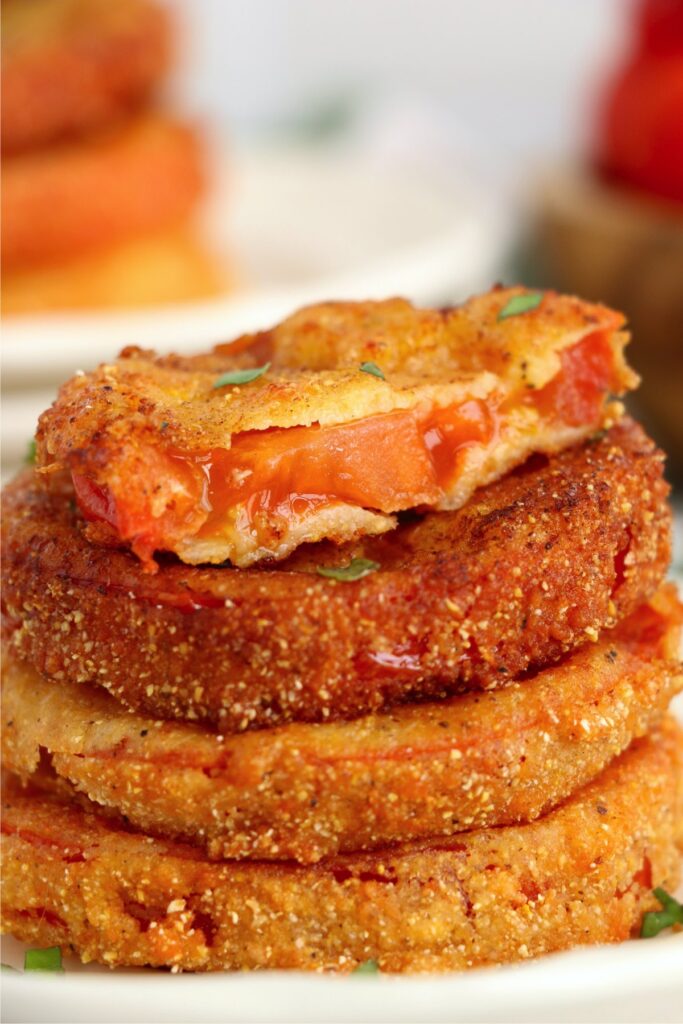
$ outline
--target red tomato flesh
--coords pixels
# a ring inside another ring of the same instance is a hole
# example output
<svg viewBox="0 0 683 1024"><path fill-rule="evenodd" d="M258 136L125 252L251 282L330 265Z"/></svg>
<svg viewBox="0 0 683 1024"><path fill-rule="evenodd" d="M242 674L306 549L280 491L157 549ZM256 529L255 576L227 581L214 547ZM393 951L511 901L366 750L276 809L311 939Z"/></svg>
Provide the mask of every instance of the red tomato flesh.
<svg viewBox="0 0 683 1024"><path fill-rule="evenodd" d="M121 538L130 542L142 561L150 562L155 549L173 549L179 540L193 536L209 538L220 533L233 509L240 507L240 528L250 529L264 513L291 521L320 506L341 502L387 513L438 503L457 480L462 456L471 445L489 445L504 428L504 413L490 400L472 399L450 408L397 410L338 425L298 427L244 433L234 438L232 447L198 454L168 450L151 453L144 466L144 479L127 481L126 493L115 495L82 476L73 475L77 501L87 519L107 522ZM606 332L596 331L562 353L560 373L541 390L528 396L544 418L573 425L598 424L604 399L614 373L613 352ZM183 485L161 515L152 515L149 481L165 476Z"/></svg>

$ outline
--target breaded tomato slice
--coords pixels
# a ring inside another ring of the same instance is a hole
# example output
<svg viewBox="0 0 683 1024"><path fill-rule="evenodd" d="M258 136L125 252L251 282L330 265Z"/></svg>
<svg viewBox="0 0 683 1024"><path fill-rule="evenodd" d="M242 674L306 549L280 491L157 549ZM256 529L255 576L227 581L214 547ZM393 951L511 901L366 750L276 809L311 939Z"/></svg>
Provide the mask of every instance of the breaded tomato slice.
<svg viewBox="0 0 683 1024"><path fill-rule="evenodd" d="M44 150L30 151L2 161L2 255L3 273L64 262L97 253L117 244L175 227L192 213L204 186L204 158L198 136L191 126L162 115L142 115L77 142L69 142Z"/></svg>
<svg viewBox="0 0 683 1024"><path fill-rule="evenodd" d="M340 548L327 543L300 549L284 562L243 569L188 566L165 556L156 575L147 574L132 552L90 544L67 481L62 494L45 490L31 470L4 489L2 520L3 628L14 653L46 674L62 679L103 684L120 700L151 715L212 722L226 732L298 720L317 721L352 717L417 698L442 697L469 688L495 688L529 670L555 661L631 613L657 590L670 560L670 512L661 454L634 421L626 419L603 436L549 458L539 456L476 494L462 509L407 520L391 533ZM374 562L379 568L356 581L334 581L319 571L348 564L355 556Z"/></svg>
<svg viewBox="0 0 683 1024"><path fill-rule="evenodd" d="M198 848L132 832L129 825L102 818L92 809L12 787L2 802L2 929L35 946L58 946L87 962L203 971L275 968L348 972L364 961L375 960L382 972L462 970L473 966L526 959L577 945L623 941L638 933L644 913L659 908L652 887L674 888L681 871L676 839L680 810L680 732L671 723L633 746L559 808L530 824L472 831L452 838L330 858L312 866L254 861L209 862Z"/></svg>
<svg viewBox="0 0 683 1024"><path fill-rule="evenodd" d="M170 20L164 5L148 0L2 0L2 148L5 155L98 128L138 107L168 68L170 55Z"/></svg>
<svg viewBox="0 0 683 1024"><path fill-rule="evenodd" d="M110 246L106 250L47 266L31 267L4 273L2 277L2 316L29 314L46 311L136 307L192 301L237 288L237 275L233 274L231 279L189 223L145 237Z"/></svg>
<svg viewBox="0 0 683 1024"><path fill-rule="evenodd" d="M322 304L301 311L271 331L247 337L204 356L158 358L137 349L126 350L117 362L69 381L41 420L38 435L39 468L47 474L62 467L72 475L78 505L95 525L91 538L111 537L129 545L150 570L155 551L171 551L188 564L231 562L240 568L264 559L282 559L303 543L329 539L338 544L395 528L395 513L411 508L449 510L463 506L475 489L505 474L533 452L558 452L615 420L622 408L609 397L635 385L637 379L624 362L623 316L608 309L554 293L532 293L517 289L496 289L449 311L418 310L406 301Z"/></svg>
<svg viewBox="0 0 683 1024"><path fill-rule="evenodd" d="M673 695L683 688L683 666L680 661L681 608L672 585L615 629L604 631L598 643L584 647L560 664L501 690L415 704L348 722L291 725L239 735L220 735L195 725L166 723L131 713L101 689L46 679L8 654L3 659L2 714L2 760L5 767L28 781L37 776L46 753L56 774L93 801L125 816L135 827L158 835L194 841L215 858L295 859L306 864L338 852L378 848L392 843L454 835L475 828L532 820L551 809L600 772L637 737L644 735L660 721Z"/></svg>

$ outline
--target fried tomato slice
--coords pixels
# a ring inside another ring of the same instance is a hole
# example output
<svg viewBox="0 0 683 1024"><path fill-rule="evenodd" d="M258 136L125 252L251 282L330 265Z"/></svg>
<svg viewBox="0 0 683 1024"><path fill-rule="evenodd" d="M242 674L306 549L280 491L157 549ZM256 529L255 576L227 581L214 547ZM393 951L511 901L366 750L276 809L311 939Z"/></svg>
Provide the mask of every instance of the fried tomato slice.
<svg viewBox="0 0 683 1024"><path fill-rule="evenodd" d="M128 350L116 362L70 380L41 420L38 436L39 464L49 474L61 467L71 475L78 504L92 524L91 540L114 538L129 545L150 571L156 570L155 551L170 551L189 564L232 562L241 568L265 559L281 560L302 544L328 539L338 544L394 529L398 512L413 509L451 510L462 506L477 488L499 478L534 452L556 453L617 419L622 406L609 400L638 382L623 360L623 317L609 309L550 292L532 294L520 289L495 289L456 308L440 311L417 309L405 301L324 304L302 310L271 331L247 337L204 356L159 358L136 349Z"/></svg>
<svg viewBox="0 0 683 1024"><path fill-rule="evenodd" d="M599 640L531 678L498 691L415 704L348 722L288 725L258 733L223 736L191 724L173 724L132 714L101 689L45 679L8 655L4 659L2 702L2 760L7 769L29 781L39 772L46 754L55 773L95 802L125 816L135 827L163 836L194 841L215 858L293 859L307 864L340 851L358 851L410 840L448 836L475 828L532 820L551 809L597 775L636 738L648 732L662 717L672 696L683 688L683 666L679 660L682 611L672 586Z"/></svg>
<svg viewBox="0 0 683 1024"><path fill-rule="evenodd" d="M223 266L203 242L192 224L182 226L109 247L105 250L53 265L27 268L4 273L2 280L2 314L6 316L68 310L139 307L178 303L206 298L239 287L238 275Z"/></svg>
<svg viewBox="0 0 683 1024"><path fill-rule="evenodd" d="M148 0L32 0L2 0L2 146L4 155L43 145L99 128L139 107L168 68L170 57L170 18L163 6Z"/></svg>
<svg viewBox="0 0 683 1024"><path fill-rule="evenodd" d="M63 494L44 491L31 470L5 489L2 515L4 630L13 653L49 676L105 685L118 699L153 716L210 722L227 732L297 720L318 721L352 717L419 697L442 697L465 689L498 687L532 668L553 662L632 612L658 588L670 559L670 515L660 453L637 425L627 419L600 438L549 458L534 458L518 471L480 491L462 509L408 520L388 535L339 548L327 545L310 546L269 568L190 567L167 557L156 575L147 574L131 552L90 544L67 485ZM358 581L337 582L319 575L319 568L347 565L355 556L374 561L380 568Z"/></svg>
<svg viewBox="0 0 683 1024"><path fill-rule="evenodd" d="M471 831L452 838L330 858L312 866L256 861L209 862L197 847L146 836L77 805L12 787L2 803L2 929L36 946L60 945L65 952L109 965L153 966L196 971L272 968L347 971L372 958L383 972L460 970L479 965L515 961L589 943L619 942L638 932L644 913L658 907L653 887L673 888L679 876L680 856L676 841L680 810L681 733L671 723L630 748L594 780L549 814L529 824Z"/></svg>
<svg viewBox="0 0 683 1024"><path fill-rule="evenodd" d="M67 262L106 251L109 247L176 227L193 212L204 187L204 160L198 136L191 126L163 115L144 114L75 142L67 142L45 150L29 151L3 161L2 218L2 252L3 274Z"/></svg>

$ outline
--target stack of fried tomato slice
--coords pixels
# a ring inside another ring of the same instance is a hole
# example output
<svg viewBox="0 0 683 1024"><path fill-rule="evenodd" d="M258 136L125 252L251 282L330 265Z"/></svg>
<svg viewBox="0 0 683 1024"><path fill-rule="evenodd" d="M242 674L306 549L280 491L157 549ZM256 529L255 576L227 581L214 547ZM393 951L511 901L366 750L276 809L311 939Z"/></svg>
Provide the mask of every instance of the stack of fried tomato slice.
<svg viewBox="0 0 683 1024"><path fill-rule="evenodd" d="M683 682L680 654L682 612L674 587L662 583L670 556L670 517L661 454L617 399L637 381L623 360L623 318L609 310L556 294L498 289L451 310L417 310L407 302L331 303L302 310L279 326L195 357L157 356L136 349L66 384L39 424L36 463L5 489L3 525L4 614L3 761L11 776L5 807L4 926L22 939L71 948L86 960L198 970L280 967L346 971L370 961L384 971L449 970L534 956L583 942L627 939L677 879L681 817L681 738L666 709Z"/></svg>

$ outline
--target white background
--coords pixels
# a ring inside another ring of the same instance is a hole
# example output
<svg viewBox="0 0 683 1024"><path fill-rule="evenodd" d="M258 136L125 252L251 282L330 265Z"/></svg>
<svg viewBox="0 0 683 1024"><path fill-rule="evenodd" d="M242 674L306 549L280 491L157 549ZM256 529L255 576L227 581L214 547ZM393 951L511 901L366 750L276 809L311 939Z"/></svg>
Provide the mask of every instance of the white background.
<svg viewBox="0 0 683 1024"><path fill-rule="evenodd" d="M440 138L430 140L481 163L483 171L523 170L525 163L541 154L553 156L580 149L589 133L591 98L625 44L631 0L248 0L174 0L183 22L184 64L177 76L177 87L190 106L236 137L290 127L302 117L341 102L357 109L432 111Z"/></svg>

